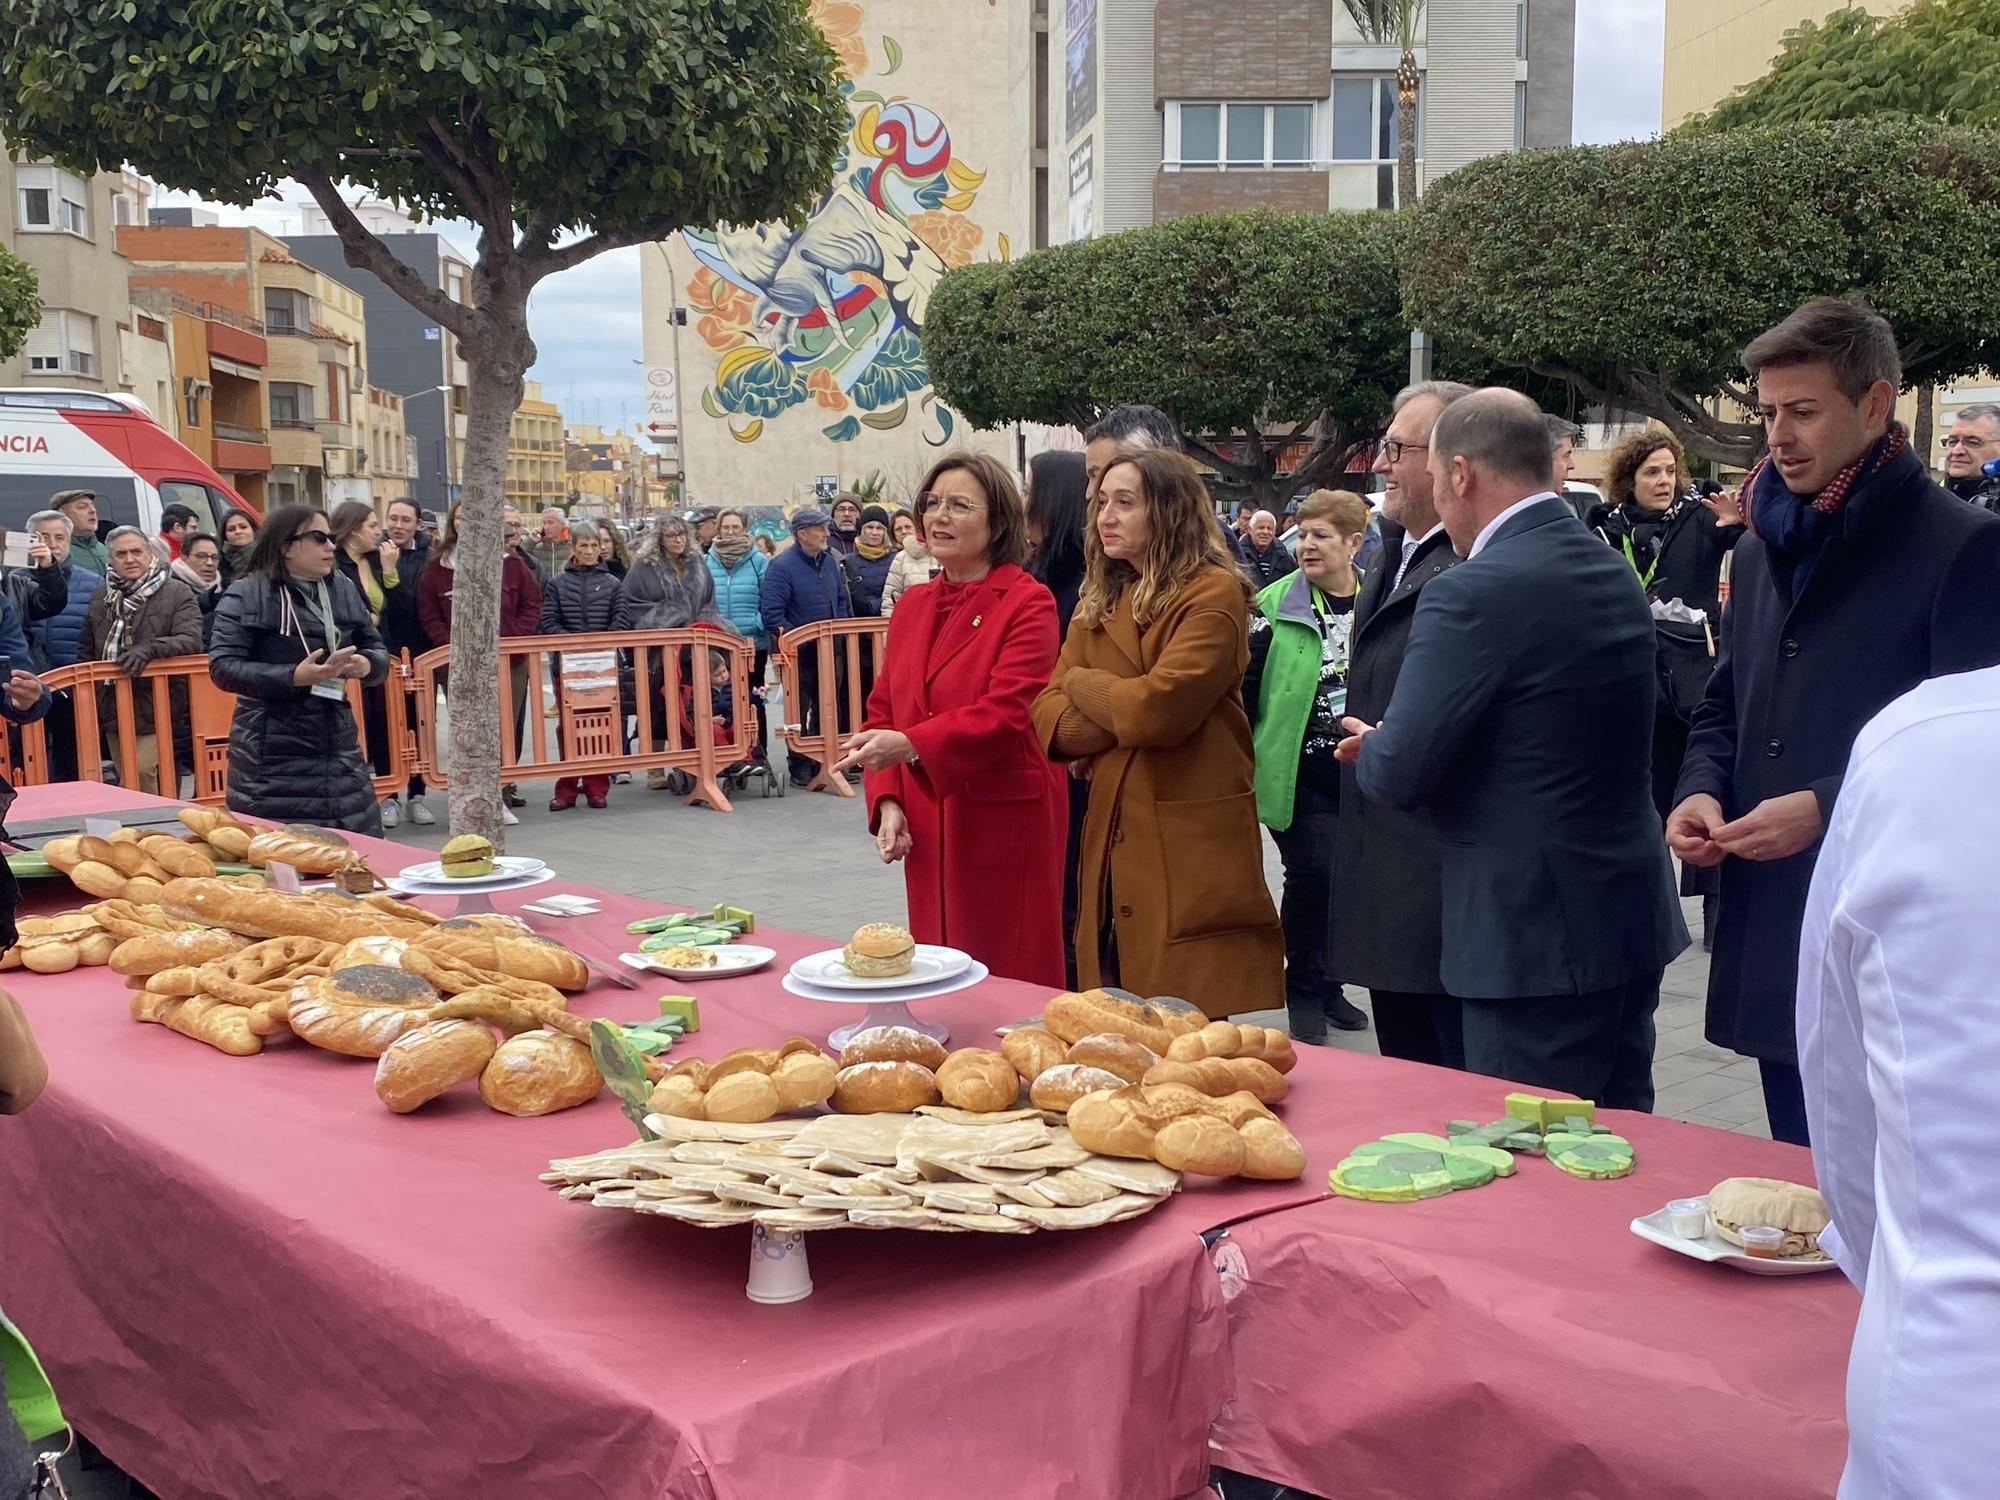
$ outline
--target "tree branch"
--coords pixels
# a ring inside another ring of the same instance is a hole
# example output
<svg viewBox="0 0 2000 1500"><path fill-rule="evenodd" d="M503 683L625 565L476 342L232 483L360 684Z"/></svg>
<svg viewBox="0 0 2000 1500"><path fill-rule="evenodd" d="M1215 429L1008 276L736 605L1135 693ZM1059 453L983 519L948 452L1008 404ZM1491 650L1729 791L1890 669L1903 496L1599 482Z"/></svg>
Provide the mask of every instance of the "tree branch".
<svg viewBox="0 0 2000 1500"><path fill-rule="evenodd" d="M560 247L535 251L523 257L529 261L533 280L573 268L600 254L629 246L667 239L683 226L677 218L664 217L645 225L622 230L601 231Z"/></svg>
<svg viewBox="0 0 2000 1500"><path fill-rule="evenodd" d="M521 238L521 249L531 255L548 251L555 234L562 224L569 205L570 194L567 189L561 189L536 209Z"/></svg>
<svg viewBox="0 0 2000 1500"><path fill-rule="evenodd" d="M474 337L477 327L474 311L454 301L440 289L428 286L412 268L402 262L359 220L340 195L329 173L320 166L297 167L290 175L305 186L332 223L350 265L372 272L402 299L462 339Z"/></svg>

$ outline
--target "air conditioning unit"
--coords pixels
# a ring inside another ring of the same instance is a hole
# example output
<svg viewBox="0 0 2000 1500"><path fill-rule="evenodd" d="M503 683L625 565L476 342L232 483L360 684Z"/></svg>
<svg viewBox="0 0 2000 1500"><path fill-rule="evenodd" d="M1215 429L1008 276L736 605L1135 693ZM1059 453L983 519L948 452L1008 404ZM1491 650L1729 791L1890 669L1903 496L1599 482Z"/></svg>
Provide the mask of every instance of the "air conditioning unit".
<svg viewBox="0 0 2000 1500"><path fill-rule="evenodd" d="M212 382L191 376L183 376L182 383L184 396L199 399L206 399L212 396L213 392Z"/></svg>

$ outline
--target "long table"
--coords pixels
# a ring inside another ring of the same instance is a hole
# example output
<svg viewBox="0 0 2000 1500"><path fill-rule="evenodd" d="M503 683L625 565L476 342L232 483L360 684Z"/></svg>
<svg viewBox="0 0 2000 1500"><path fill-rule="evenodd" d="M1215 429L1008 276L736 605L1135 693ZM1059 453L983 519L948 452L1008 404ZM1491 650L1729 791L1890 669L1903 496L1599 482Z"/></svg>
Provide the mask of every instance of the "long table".
<svg viewBox="0 0 2000 1500"><path fill-rule="evenodd" d="M1837 1273L1779 1282L1689 1263L1626 1233L1631 1216L1740 1172L1810 1180L1801 1150L1641 1115L1607 1114L1639 1147L1639 1173L1618 1183L1580 1182L1537 1160L1489 1188L1408 1206L1328 1199L1324 1174L1351 1146L1386 1132L1498 1115L1505 1083L1371 1057L1304 1048L1283 1115L1310 1155L1296 1184L1196 1183L1156 1212L1100 1232L1012 1237L836 1232L811 1239L815 1295L791 1307L759 1308L742 1297L748 1237L560 1202L536 1180L547 1161L630 1139L611 1098L536 1121L497 1116L465 1088L406 1118L381 1108L368 1065L291 1043L239 1060L128 1018L121 980L98 970L9 976L52 1063L48 1095L0 1136L0 1302L37 1342L77 1422L116 1461L163 1496L602 1496L676 1500L1057 1496L1169 1500L1199 1491L1210 1458L1330 1496L1827 1496L1843 1445L1838 1386L1856 1301ZM698 983L704 1030L680 1046L700 1055L827 1030L853 1014L783 993L782 967L827 940L759 929L780 960L764 974ZM1044 992L1000 979L918 1007L967 1046L1039 1008ZM600 955L617 951L625 920L658 907L604 892L603 916L535 923ZM149 802L111 787L29 788L14 817ZM636 1020L666 980L635 993L596 985L572 1009ZM399 845L361 841L385 874L415 857ZM1222 1280L1197 1237L1221 1225ZM755 908L755 891L715 893Z"/></svg>

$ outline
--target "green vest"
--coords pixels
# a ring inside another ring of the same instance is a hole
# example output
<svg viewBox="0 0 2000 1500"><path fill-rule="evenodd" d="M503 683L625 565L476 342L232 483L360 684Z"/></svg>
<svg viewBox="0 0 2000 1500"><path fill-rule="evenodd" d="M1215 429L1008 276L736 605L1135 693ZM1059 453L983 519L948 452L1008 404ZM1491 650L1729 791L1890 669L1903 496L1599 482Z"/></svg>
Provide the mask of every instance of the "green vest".
<svg viewBox="0 0 2000 1500"><path fill-rule="evenodd" d="M1319 685L1322 660L1322 636L1312 602L1310 584L1302 570L1279 579L1257 594L1255 605L1271 624L1271 638L1258 695L1258 718L1253 730L1256 799L1259 821L1276 832L1288 828L1292 820L1299 758L1307 725Z"/></svg>

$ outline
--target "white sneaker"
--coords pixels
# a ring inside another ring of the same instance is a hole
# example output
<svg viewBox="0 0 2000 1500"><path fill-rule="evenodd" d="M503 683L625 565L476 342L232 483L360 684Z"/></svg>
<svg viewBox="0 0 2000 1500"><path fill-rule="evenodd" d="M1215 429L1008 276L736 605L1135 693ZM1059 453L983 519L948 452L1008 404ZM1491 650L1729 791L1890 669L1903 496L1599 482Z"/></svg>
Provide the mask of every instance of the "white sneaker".
<svg viewBox="0 0 2000 1500"><path fill-rule="evenodd" d="M435 824L436 818L420 795L409 800L408 809L411 821L416 825L427 826Z"/></svg>
<svg viewBox="0 0 2000 1500"><path fill-rule="evenodd" d="M519 820L513 810L503 806L502 813L503 826L518 826Z"/></svg>
<svg viewBox="0 0 2000 1500"><path fill-rule="evenodd" d="M392 796L382 801L381 814L382 824L385 829L393 829L399 826L402 817L400 801L397 797Z"/></svg>

